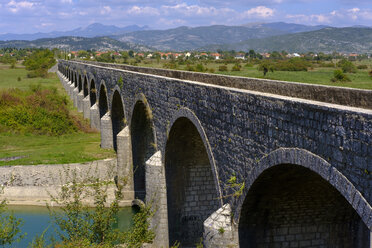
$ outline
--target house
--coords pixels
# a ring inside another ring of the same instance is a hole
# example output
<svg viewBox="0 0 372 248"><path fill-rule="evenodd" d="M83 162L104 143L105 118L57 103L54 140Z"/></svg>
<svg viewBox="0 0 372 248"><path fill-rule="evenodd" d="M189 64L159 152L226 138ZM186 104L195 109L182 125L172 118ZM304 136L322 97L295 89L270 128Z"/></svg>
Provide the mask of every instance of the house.
<svg viewBox="0 0 372 248"><path fill-rule="evenodd" d="M216 60L220 59L221 55L218 53L213 53L209 55L214 58Z"/></svg>
<svg viewBox="0 0 372 248"><path fill-rule="evenodd" d="M243 53L239 53L237 54L236 54L234 58L236 59L240 59L244 60L245 58L245 54Z"/></svg>

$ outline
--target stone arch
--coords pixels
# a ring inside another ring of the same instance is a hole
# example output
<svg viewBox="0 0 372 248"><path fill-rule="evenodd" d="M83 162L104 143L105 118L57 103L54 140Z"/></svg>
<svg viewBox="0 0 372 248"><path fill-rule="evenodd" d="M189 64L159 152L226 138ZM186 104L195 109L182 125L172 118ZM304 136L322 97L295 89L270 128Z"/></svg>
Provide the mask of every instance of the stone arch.
<svg viewBox="0 0 372 248"><path fill-rule="evenodd" d="M213 172L215 167L213 166L214 160L210 159L211 155L210 148L206 143L208 141L198 119L189 109L181 109L176 114L172 120L165 149L165 165L167 193L168 215L169 243L171 246L176 241L180 242L182 246L193 246L199 241L203 233L203 222L216 210L221 207L222 203L219 192L215 184L216 179Z"/></svg>
<svg viewBox="0 0 372 248"><path fill-rule="evenodd" d="M97 101L97 92L94 79L92 77L90 84L89 96L90 98L90 105L93 106Z"/></svg>
<svg viewBox="0 0 372 248"><path fill-rule="evenodd" d="M369 241L368 219L372 212L371 208L368 203L349 180L322 158L305 150L296 148L281 148L272 152L259 161L254 167L246 181L246 189L240 199L234 217L239 223L239 239L240 247L261 247L285 245L289 242L330 247L352 247L358 248L366 247Z"/></svg>
<svg viewBox="0 0 372 248"><path fill-rule="evenodd" d="M84 76L84 78L83 91L84 97L85 97L89 95L89 89L87 76Z"/></svg>
<svg viewBox="0 0 372 248"><path fill-rule="evenodd" d="M115 151L117 151L117 136L121 130L125 127L126 123L124 108L124 102L122 99L120 92L120 87L119 89L115 87L114 92L112 96L111 103L111 119L112 123L113 141L113 146Z"/></svg>
<svg viewBox="0 0 372 248"><path fill-rule="evenodd" d="M145 201L146 192L145 165L146 161L155 153L157 148L156 141L155 131L153 121L152 112L147 100L145 96L141 92L136 98L132 107L131 115L130 128L130 132L132 148L133 172L133 178L135 198L140 200Z"/></svg>
<svg viewBox="0 0 372 248"><path fill-rule="evenodd" d="M108 104L107 89L104 81L102 80L100 85L99 96L99 102L98 100L99 108L99 113L101 119L107 112L108 110Z"/></svg>

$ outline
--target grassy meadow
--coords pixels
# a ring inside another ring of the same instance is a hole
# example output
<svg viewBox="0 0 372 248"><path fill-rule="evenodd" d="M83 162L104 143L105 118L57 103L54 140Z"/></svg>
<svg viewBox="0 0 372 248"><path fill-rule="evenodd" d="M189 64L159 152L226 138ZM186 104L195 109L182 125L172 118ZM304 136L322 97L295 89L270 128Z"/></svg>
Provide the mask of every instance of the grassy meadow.
<svg viewBox="0 0 372 248"><path fill-rule="evenodd" d="M56 74L49 74L47 78L27 78L27 71L19 64L16 69L10 69L8 65L0 64L0 166L7 165L55 164L67 163L86 162L115 156L114 150L100 149L100 135L97 131L90 129L88 121L84 120L82 114L77 112L65 92ZM21 157L21 159L10 161L1 161L14 157Z"/></svg>
<svg viewBox="0 0 372 248"><path fill-rule="evenodd" d="M332 82L331 79L334 75L334 71L337 67L323 67L316 65L313 68L309 68L308 71L280 71L268 72L264 77L262 71L257 70L258 65L251 64L247 65L246 61L241 61L240 65L241 65L240 71L233 71L231 70L234 64L228 64L218 63L214 61L200 61L193 64L194 66L199 63L205 68L207 73L211 73L246 77L261 78L294 82L316 84L334 86L346 87L364 89L372 89L372 78L368 75L368 71L372 69L372 59L355 62L356 66L363 64L368 66L368 69L358 69L356 73L345 73L350 78L351 82ZM166 68L170 60L163 60L157 61L153 59L144 59L139 63L136 64L139 66L161 68ZM187 65L179 65L179 63L175 69L180 70L187 70ZM219 71L220 65L226 65L228 70L226 71Z"/></svg>

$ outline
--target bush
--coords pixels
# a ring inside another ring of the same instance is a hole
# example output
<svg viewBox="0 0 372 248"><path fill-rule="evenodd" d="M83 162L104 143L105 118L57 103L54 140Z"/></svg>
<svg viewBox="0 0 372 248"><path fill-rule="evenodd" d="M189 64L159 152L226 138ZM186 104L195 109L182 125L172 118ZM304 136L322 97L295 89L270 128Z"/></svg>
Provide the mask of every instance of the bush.
<svg viewBox="0 0 372 248"><path fill-rule="evenodd" d="M41 50L35 50L30 56L26 58L23 64L24 64L27 70L31 71L27 76L31 78L34 77L46 77L48 73L48 69L49 69L57 62L54 58L54 53L48 49L42 50L44 49L39 49Z"/></svg>
<svg viewBox="0 0 372 248"><path fill-rule="evenodd" d="M91 130L88 123L71 114L67 104L68 104L67 98L58 94L56 88L44 89L39 85L32 85L28 91L24 91L17 89L12 89L0 91L0 129L13 132L52 135L59 135L76 132L80 130L89 132Z"/></svg>
<svg viewBox="0 0 372 248"><path fill-rule="evenodd" d="M359 65L358 64L357 69L368 69L368 66L363 64L364 65Z"/></svg>
<svg viewBox="0 0 372 248"><path fill-rule="evenodd" d="M215 71L215 69L211 68L210 68L207 70L211 73L214 73Z"/></svg>
<svg viewBox="0 0 372 248"><path fill-rule="evenodd" d="M331 62L326 63L328 62L323 62L318 65L321 67L326 67L331 68L335 67L335 64Z"/></svg>
<svg viewBox="0 0 372 248"><path fill-rule="evenodd" d="M268 60L263 60L265 61L262 61L260 65L259 65L257 69L260 71L263 71L263 75L266 76L266 75L270 70L270 72L274 72L275 68L273 63L272 62Z"/></svg>
<svg viewBox="0 0 372 248"><path fill-rule="evenodd" d="M275 68L275 70L282 71L307 71L308 69L311 65L309 62L301 58L292 58L288 60L279 61L273 65Z"/></svg>
<svg viewBox="0 0 372 248"><path fill-rule="evenodd" d="M333 82L348 82L352 81L347 77L348 76L344 74L343 71L339 70L335 70L334 73L334 77L330 80Z"/></svg>
<svg viewBox="0 0 372 248"><path fill-rule="evenodd" d="M228 71L228 69L226 65L223 65L219 66L219 71Z"/></svg>
<svg viewBox="0 0 372 248"><path fill-rule="evenodd" d="M17 218L12 214L5 214L6 206L7 205L5 200L4 200L0 202L0 246L4 246L12 244L12 243L20 241L24 236L24 234L22 235L19 233L21 232L20 228L23 224L23 222L21 219ZM0 193L3 193L3 188L1 188Z"/></svg>
<svg viewBox="0 0 372 248"><path fill-rule="evenodd" d="M241 67L241 65L237 64L235 64L232 68L231 70L234 71L240 71Z"/></svg>
<svg viewBox="0 0 372 248"><path fill-rule="evenodd" d="M345 59L343 59L337 63L337 66L341 68L344 73L355 73L357 72L357 68L356 67L352 62Z"/></svg>
<svg viewBox="0 0 372 248"><path fill-rule="evenodd" d="M78 174L76 170L70 170L66 169L61 180L63 182L69 182L63 184L57 196L52 196L52 201L60 205L61 211L56 211L49 207L49 209L54 221L59 227L61 231L57 233L63 241L55 247L95 247L104 248L115 247L116 244L123 243L128 247L140 247L144 243L151 243L155 236L151 230L148 219L152 216L153 212L150 206L142 206L140 211L134 216L133 220L134 224L130 230L126 232L121 231L115 228L116 218L119 211L119 201L123 198L121 193L126 183L127 179L123 178L116 180L104 180L88 174ZM115 196L111 203L108 200L108 187L114 187L115 191ZM93 200L94 205L90 206L86 205L84 200ZM112 172L115 170L110 170L109 174L105 178L113 178ZM94 173L97 174L97 168Z"/></svg>
<svg viewBox="0 0 372 248"><path fill-rule="evenodd" d="M371 77L372 80L372 68L369 72L369 76Z"/></svg>
<svg viewBox="0 0 372 248"><path fill-rule="evenodd" d="M188 64L186 66L186 70L189 71L195 71L195 69L192 65Z"/></svg>
<svg viewBox="0 0 372 248"><path fill-rule="evenodd" d="M195 68L195 71L200 72L204 72L205 70L204 66L201 64L197 64Z"/></svg>

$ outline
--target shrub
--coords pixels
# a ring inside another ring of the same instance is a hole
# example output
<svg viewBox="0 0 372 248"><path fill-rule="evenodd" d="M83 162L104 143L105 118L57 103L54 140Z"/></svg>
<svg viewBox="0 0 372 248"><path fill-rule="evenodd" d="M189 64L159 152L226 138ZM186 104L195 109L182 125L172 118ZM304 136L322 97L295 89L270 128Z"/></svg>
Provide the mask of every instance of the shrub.
<svg viewBox="0 0 372 248"><path fill-rule="evenodd" d="M355 73L357 72L357 68L356 67L352 62L345 59L343 59L337 63L337 66L341 68L344 73Z"/></svg>
<svg viewBox="0 0 372 248"><path fill-rule="evenodd" d="M40 50L35 50L31 55L26 58L23 64L24 64L27 70L31 71L27 76L31 78L34 77L46 77L48 73L48 69L49 69L57 62L54 58L54 53L48 49L38 49Z"/></svg>
<svg viewBox="0 0 372 248"><path fill-rule="evenodd" d="M69 183L64 183L56 197L51 195L52 201L61 206L61 211L56 211L49 207L50 213L54 221L59 227L61 231L57 232L61 239L61 244L57 244L57 247L95 247L104 248L115 247L119 243L124 243L125 247L140 247L144 243L151 243L155 236L150 229L149 220L153 213L150 206L142 206L139 212L134 216L133 220L134 224L129 231L125 232L119 230L113 227L117 220L116 217L119 211L119 201L123 198L121 193L127 181L125 178L114 180L103 180L89 174L78 174L76 170L70 170L66 169L62 177L61 181ZM108 191L109 187L114 187L115 191L115 196L112 202L108 202ZM89 206L85 204L85 199L93 201L94 206ZM113 178L112 172L108 172L107 178ZM94 173L97 174L97 167Z"/></svg>
<svg viewBox="0 0 372 248"><path fill-rule="evenodd" d="M195 71L195 69L192 65L188 64L186 66L186 70L189 71Z"/></svg>
<svg viewBox="0 0 372 248"><path fill-rule="evenodd" d="M201 64L197 64L195 68L195 71L200 72L204 72L205 70L204 66Z"/></svg>
<svg viewBox="0 0 372 248"><path fill-rule="evenodd" d="M219 66L219 71L228 71L228 69L226 65L223 65Z"/></svg>
<svg viewBox="0 0 372 248"><path fill-rule="evenodd" d="M237 64L235 64L232 68L231 70L234 71L240 71L241 67L241 65Z"/></svg>
<svg viewBox="0 0 372 248"><path fill-rule="evenodd" d="M275 70L282 71L307 71L308 69L311 65L309 62L301 58L292 58L288 60L279 61L273 65L275 68Z"/></svg>
<svg viewBox="0 0 372 248"><path fill-rule="evenodd" d="M21 232L20 228L23 224L23 222L21 219L17 218L12 214L5 214L6 206L7 204L5 200L4 200L0 202L0 246L4 247L4 246L12 244L12 243L20 241L24 236L24 234L22 235L19 233ZM1 188L0 193L3 193L3 188Z"/></svg>
<svg viewBox="0 0 372 248"><path fill-rule="evenodd" d="M368 69L368 66L363 64L364 65L359 65L358 64L357 69Z"/></svg>
<svg viewBox="0 0 372 248"><path fill-rule="evenodd" d="M320 62L320 67L326 67L331 68L335 67L335 64L331 62L326 63L328 62L322 62L321 64Z"/></svg>
<svg viewBox="0 0 372 248"><path fill-rule="evenodd" d="M246 62L245 67L253 67L253 64L251 63L247 63Z"/></svg>
<svg viewBox="0 0 372 248"><path fill-rule="evenodd" d="M369 72L369 76L371 77L372 80L372 68Z"/></svg>
<svg viewBox="0 0 372 248"><path fill-rule="evenodd" d="M211 73L214 73L215 71L215 69L214 68L210 68L207 70Z"/></svg>
<svg viewBox="0 0 372 248"><path fill-rule="evenodd" d="M59 135L76 132L80 130L83 131L90 132L91 130L88 123L82 119L72 115L69 110L67 98L58 94L56 88L44 89L39 85L32 85L28 91L24 91L17 89L11 89L0 92L0 128L3 130L7 130L12 132L54 135Z"/></svg>
<svg viewBox="0 0 372 248"><path fill-rule="evenodd" d="M335 70L334 73L334 77L330 80L333 82L348 82L352 81L347 77L348 76L344 74L343 71L339 70Z"/></svg>
<svg viewBox="0 0 372 248"><path fill-rule="evenodd" d="M275 68L272 62L267 60L266 60L262 62L261 63L258 67L259 72L260 71L263 71L263 75L266 76L266 75L270 70L270 72L274 72Z"/></svg>

